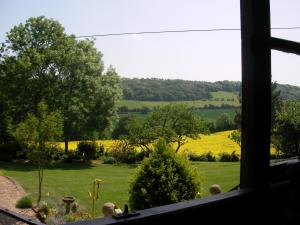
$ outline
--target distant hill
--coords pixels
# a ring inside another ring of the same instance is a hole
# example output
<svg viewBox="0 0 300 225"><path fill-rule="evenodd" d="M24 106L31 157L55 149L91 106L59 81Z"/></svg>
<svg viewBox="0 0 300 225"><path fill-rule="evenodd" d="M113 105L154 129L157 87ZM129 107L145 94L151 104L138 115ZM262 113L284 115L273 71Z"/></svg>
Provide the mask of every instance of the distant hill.
<svg viewBox="0 0 300 225"><path fill-rule="evenodd" d="M291 85L288 85L278 84L278 88L281 92L281 95L284 100L293 99L295 99L300 100L300 87Z"/></svg>
<svg viewBox="0 0 300 225"><path fill-rule="evenodd" d="M191 81L175 79L174 80L168 79L161 79L153 78L147 79L143 78L139 79L135 78L133 79L126 78L122 78L123 96L124 101L125 100L152 101L181 101L204 100L214 100L215 96L212 94L215 92L230 92L236 94L240 92L241 88L241 82L235 81L219 81L215 82L195 81ZM291 99L300 99L300 87L290 85L286 85L278 84L278 87L281 91L281 95L284 100Z"/></svg>

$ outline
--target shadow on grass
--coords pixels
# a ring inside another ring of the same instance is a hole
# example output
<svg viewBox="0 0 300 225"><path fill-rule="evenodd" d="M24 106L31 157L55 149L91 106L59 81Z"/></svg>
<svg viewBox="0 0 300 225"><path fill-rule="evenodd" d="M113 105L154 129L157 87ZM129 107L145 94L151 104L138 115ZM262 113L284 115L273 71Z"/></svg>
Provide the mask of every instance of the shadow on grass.
<svg viewBox="0 0 300 225"><path fill-rule="evenodd" d="M90 169L95 166L91 162L87 161L80 161L76 162L57 162L50 164L46 166L45 167L46 170L55 170L59 169L64 170L77 170ZM33 171L37 170L37 166L29 162L15 161L17 162L4 162L0 161L0 169L3 169L9 171L22 171L26 172Z"/></svg>

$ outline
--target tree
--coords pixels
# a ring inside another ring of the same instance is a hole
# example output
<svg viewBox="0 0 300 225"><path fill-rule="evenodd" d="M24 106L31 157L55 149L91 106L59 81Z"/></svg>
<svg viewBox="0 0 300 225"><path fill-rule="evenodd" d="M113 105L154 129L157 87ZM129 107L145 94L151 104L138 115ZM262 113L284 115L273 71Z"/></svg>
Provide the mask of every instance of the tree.
<svg viewBox="0 0 300 225"><path fill-rule="evenodd" d="M283 152L285 157L289 157L297 155L300 157L300 105L300 101L294 100L290 100L285 102L277 114L276 123L274 131L274 139L273 141L275 145L277 150Z"/></svg>
<svg viewBox="0 0 300 225"><path fill-rule="evenodd" d="M25 24L20 24L12 29L7 35L7 39L2 45L1 50L0 71L5 71L4 75L0 79L1 89L7 98L10 106L9 111L14 123L16 124L23 120L28 113L36 114L38 104L42 98L51 110L59 110L63 114L64 124L64 129L65 151L68 152L68 141L71 139L82 139L93 136L95 133L99 134L110 125L110 120L115 113L115 103L119 98L121 93L120 90L119 78L115 70L111 66L105 73L102 59L102 55L94 46L94 42L90 40L76 40L73 35L67 35L59 22L44 17L28 18Z"/></svg>
<svg viewBox="0 0 300 225"><path fill-rule="evenodd" d="M53 147L55 141L62 135L63 119L61 114L57 111L49 112L47 105L43 102L38 104L37 116L32 114L28 114L25 120L17 125L15 131L13 131L13 135L26 150L26 155L31 161L37 165L38 171L38 194L37 205L39 205L41 199L42 185L44 177L44 172L43 174L44 166L49 162L49 156Z"/></svg>
<svg viewBox="0 0 300 225"><path fill-rule="evenodd" d="M150 151L150 144L154 142L157 138L163 138L169 143L174 143L177 145L175 151L178 152L181 146L185 144L189 138L195 139L199 138L199 133L208 133L209 131L205 125L204 121L198 118L186 105L182 104L170 104L156 109L151 113L150 113L142 123L136 124L130 127L129 132L128 139L131 144L143 147Z"/></svg>
<svg viewBox="0 0 300 225"><path fill-rule="evenodd" d="M271 83L271 132L274 133L274 129L276 122L277 119L276 118L277 113L280 109L282 105L281 91L278 88L278 86L276 82L272 82L274 83ZM241 131L240 131L242 119L241 110L237 110L235 115L234 120L235 125L238 129L230 134L228 137L229 138L240 146L241 146ZM238 99L240 104L242 104L242 100L241 95L240 93Z"/></svg>
<svg viewBox="0 0 300 225"><path fill-rule="evenodd" d="M122 116L116 124L114 129L112 133L112 138L114 139L118 139L122 136L128 135L129 133L128 127L133 123L136 121L136 117L131 114L123 116Z"/></svg>
<svg viewBox="0 0 300 225"><path fill-rule="evenodd" d="M219 118L216 120L216 124L215 129L218 131L230 130L234 128L234 125L231 119L228 114L224 113L222 114L221 114Z"/></svg>
<svg viewBox="0 0 300 225"><path fill-rule="evenodd" d="M282 101L281 92L278 87L278 84L275 82L274 81L271 85L271 129L273 129L276 123L276 120L277 112L281 110L280 109L282 106Z"/></svg>
<svg viewBox="0 0 300 225"><path fill-rule="evenodd" d="M185 200L195 199L199 193L201 184L199 180L199 176L194 168L191 167L188 160L181 155L177 155L171 147L162 138L155 144L153 153L143 161L139 169L133 178L132 182L130 184L129 195L130 193L129 202L132 209L143 209L179 202Z"/></svg>
<svg viewBox="0 0 300 225"><path fill-rule="evenodd" d="M240 130L235 130L229 134L228 137L230 139L239 145L240 148L241 146L241 137Z"/></svg>
<svg viewBox="0 0 300 225"><path fill-rule="evenodd" d="M145 151L149 154L151 151L151 144L158 138L158 134L155 132L155 128L151 126L151 124L145 119L141 120L137 121L139 122L131 122L128 126L128 135L124 135L124 139L125 138L128 140L129 144L134 146L139 147Z"/></svg>

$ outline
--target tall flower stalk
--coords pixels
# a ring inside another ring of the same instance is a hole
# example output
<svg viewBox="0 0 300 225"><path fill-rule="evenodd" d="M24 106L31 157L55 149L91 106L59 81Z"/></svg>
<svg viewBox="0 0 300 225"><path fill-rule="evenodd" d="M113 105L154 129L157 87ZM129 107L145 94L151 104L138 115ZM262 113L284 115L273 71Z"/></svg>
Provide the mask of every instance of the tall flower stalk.
<svg viewBox="0 0 300 225"><path fill-rule="evenodd" d="M95 216L95 205L98 200L99 200L100 196L100 183L103 181L100 179L95 179L93 182L93 187L92 194L89 190L88 193L89 195L92 200L92 217L94 220Z"/></svg>

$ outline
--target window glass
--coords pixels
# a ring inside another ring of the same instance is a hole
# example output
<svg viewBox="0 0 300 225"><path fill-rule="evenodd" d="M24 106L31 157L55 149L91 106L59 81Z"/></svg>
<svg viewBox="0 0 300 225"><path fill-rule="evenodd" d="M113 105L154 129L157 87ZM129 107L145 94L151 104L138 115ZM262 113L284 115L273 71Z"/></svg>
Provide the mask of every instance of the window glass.
<svg viewBox="0 0 300 225"><path fill-rule="evenodd" d="M272 113L271 117L272 121L272 130L271 159L276 161L277 160L289 158L297 156L299 151L299 136L300 132L299 128L300 122L300 103L299 99L300 89L300 80L298 74L298 70L300 61L300 57L293 54L289 54L273 50L272 55Z"/></svg>

